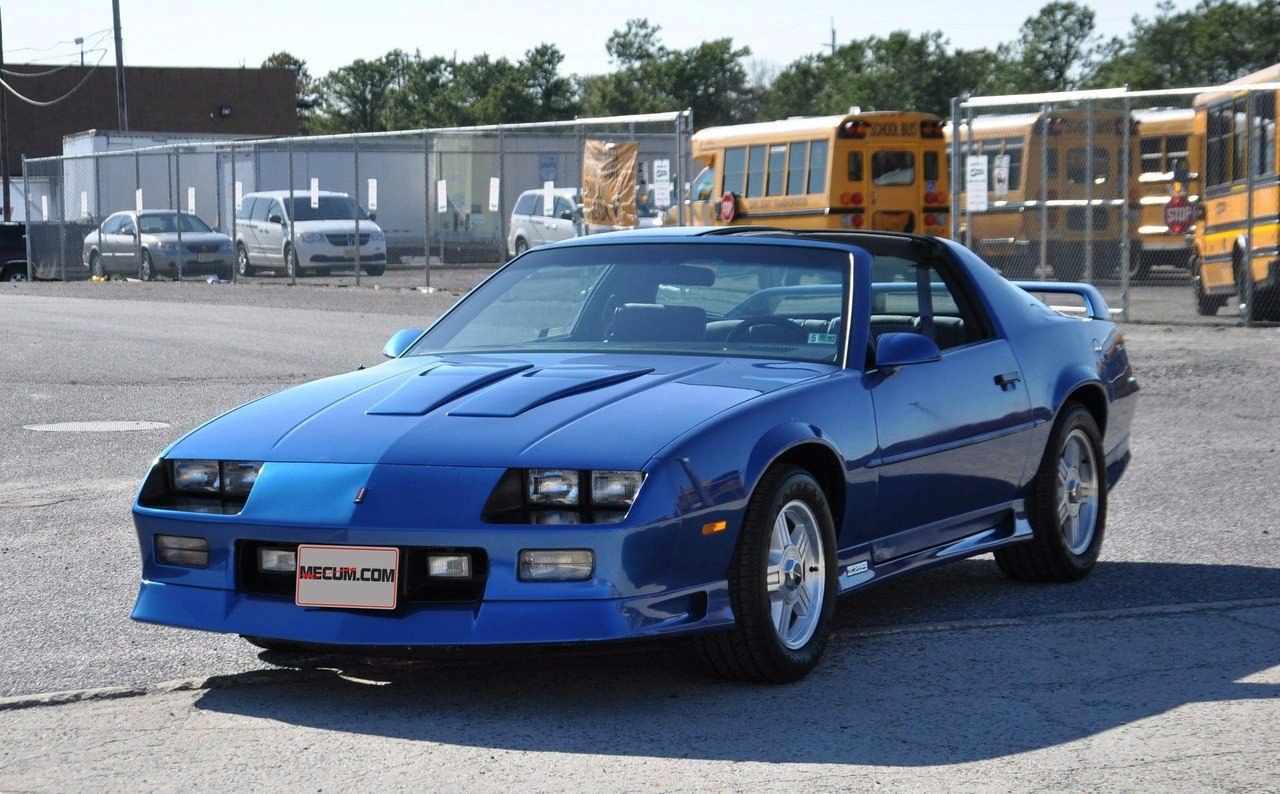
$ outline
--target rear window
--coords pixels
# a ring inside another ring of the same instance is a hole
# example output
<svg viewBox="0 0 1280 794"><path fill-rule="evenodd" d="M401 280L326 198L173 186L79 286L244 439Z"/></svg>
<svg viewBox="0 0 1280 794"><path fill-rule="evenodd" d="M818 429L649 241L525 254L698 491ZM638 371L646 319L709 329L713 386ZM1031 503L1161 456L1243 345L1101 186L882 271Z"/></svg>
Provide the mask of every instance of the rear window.
<svg viewBox="0 0 1280 794"><path fill-rule="evenodd" d="M915 158L914 153L907 151L875 151L872 156L872 180L875 185L880 186L911 185L915 180Z"/></svg>
<svg viewBox="0 0 1280 794"><path fill-rule="evenodd" d="M253 197L247 197L242 200L240 208L236 213L236 217L242 220L246 220L251 218L257 199Z"/></svg>
<svg viewBox="0 0 1280 794"><path fill-rule="evenodd" d="M537 196L531 193L525 193L520 196L513 211L515 214L528 215L533 214L534 203Z"/></svg>

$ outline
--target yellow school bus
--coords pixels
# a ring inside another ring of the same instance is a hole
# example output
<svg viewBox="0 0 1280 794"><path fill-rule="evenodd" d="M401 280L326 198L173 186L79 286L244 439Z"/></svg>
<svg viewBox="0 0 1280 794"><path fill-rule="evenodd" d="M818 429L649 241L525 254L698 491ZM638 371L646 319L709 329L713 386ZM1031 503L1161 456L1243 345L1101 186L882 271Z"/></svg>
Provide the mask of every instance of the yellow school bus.
<svg viewBox="0 0 1280 794"><path fill-rule="evenodd" d="M1199 204L1202 142L1194 129L1194 111L1190 108L1153 108L1133 111L1133 117L1138 125L1139 151L1134 174L1139 195L1139 219L1131 234L1131 245L1136 247L1136 277L1141 280L1148 276L1152 267L1160 265L1187 268L1193 251L1194 224L1180 231L1177 225L1171 230L1165 215L1166 209L1176 197L1181 197L1187 213L1193 220Z"/></svg>
<svg viewBox="0 0 1280 794"><path fill-rule="evenodd" d="M709 128L694 133L690 154L705 167L692 185L689 207L692 225L761 225L794 228L876 229L948 236L950 219L948 176L941 120L936 115L912 112L880 111Z"/></svg>
<svg viewBox="0 0 1280 794"><path fill-rule="evenodd" d="M1280 320L1280 250L1277 243L1280 226L1280 164L1277 160L1276 126L1277 90L1273 87L1251 93L1243 89L1249 85L1280 83L1280 63L1229 83L1221 89L1196 96L1194 131L1203 138L1203 213L1195 232L1195 255L1191 268L1197 312L1213 315L1235 293L1243 304L1248 282L1252 279L1254 299L1253 318ZM1248 238L1251 225L1251 257Z"/></svg>
<svg viewBox="0 0 1280 794"><path fill-rule="evenodd" d="M958 133L952 124L945 127L948 142L958 134L961 156L987 155L987 209L968 213L964 230L969 246L1011 278L1033 277L1041 260L1042 239L1054 279L1075 281L1086 277L1089 260L1085 250L1092 247L1092 276L1116 277L1123 254L1124 219L1131 200L1122 187L1125 126L1133 123L1122 110L1103 109L1065 108L1045 112L978 116L959 125ZM1136 155L1137 135L1130 135L1130 163ZM961 182L960 207L967 207L966 184ZM1091 116L1093 153L1087 153ZM1088 226L1092 208L1092 230Z"/></svg>

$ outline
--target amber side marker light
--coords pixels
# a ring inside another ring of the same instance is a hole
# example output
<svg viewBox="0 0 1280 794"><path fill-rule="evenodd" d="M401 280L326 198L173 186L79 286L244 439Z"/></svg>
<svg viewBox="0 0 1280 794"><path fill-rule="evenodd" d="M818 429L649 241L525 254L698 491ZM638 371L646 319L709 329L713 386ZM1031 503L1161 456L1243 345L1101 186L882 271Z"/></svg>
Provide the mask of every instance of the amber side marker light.
<svg viewBox="0 0 1280 794"><path fill-rule="evenodd" d="M702 535L708 535L718 533L727 529L727 521L721 520L704 524L702 531Z"/></svg>

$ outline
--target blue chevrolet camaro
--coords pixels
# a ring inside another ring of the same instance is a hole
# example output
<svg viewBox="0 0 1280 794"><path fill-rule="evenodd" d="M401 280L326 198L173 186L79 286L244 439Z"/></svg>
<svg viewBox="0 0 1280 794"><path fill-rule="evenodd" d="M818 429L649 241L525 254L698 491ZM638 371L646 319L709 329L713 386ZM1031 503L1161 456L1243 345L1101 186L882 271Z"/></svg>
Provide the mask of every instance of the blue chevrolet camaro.
<svg viewBox="0 0 1280 794"><path fill-rule="evenodd" d="M987 552L1014 579L1057 582L1084 578L1099 558L1109 492L1126 468L1137 387L1122 337L1096 289L1074 284L1014 285L955 242L902 234L731 229L662 229L606 235L537 248L500 269L424 332L410 328L392 337L381 365L297 386L248 403L194 430L164 451L142 485L133 510L144 562L135 620L238 634L261 646L303 648L587 643L684 634L711 671L728 677L773 682L796 680L818 663L831 631L838 597L915 570ZM1050 307L1071 300L1081 307L1075 314Z"/></svg>

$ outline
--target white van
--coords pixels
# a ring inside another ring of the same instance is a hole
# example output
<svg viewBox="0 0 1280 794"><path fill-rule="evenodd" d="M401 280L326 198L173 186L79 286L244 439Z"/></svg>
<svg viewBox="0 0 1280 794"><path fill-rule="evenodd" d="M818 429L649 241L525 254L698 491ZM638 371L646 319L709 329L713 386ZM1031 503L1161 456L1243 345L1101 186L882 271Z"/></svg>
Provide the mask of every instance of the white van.
<svg viewBox="0 0 1280 794"><path fill-rule="evenodd" d="M235 242L238 274L249 277L263 268L301 275L308 269L328 269L354 266L357 260L356 217L359 218L359 266L371 276L383 275L387 262L385 238L373 215L365 213L348 194L325 191L318 192L318 206L312 207L310 191L294 191L291 203L288 189L246 194L236 215ZM291 233L289 224L296 221Z"/></svg>

